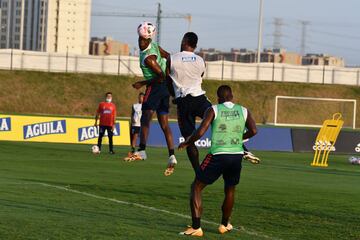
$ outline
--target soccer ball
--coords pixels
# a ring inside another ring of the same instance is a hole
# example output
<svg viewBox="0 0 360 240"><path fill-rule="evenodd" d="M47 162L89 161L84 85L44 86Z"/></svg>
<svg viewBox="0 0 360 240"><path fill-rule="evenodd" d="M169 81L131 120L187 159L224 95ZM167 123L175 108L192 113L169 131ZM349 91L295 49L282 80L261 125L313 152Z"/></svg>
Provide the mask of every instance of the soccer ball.
<svg viewBox="0 0 360 240"><path fill-rule="evenodd" d="M93 145L91 149L92 149L92 153L95 154L100 154L100 150L98 146L97 145Z"/></svg>
<svg viewBox="0 0 360 240"><path fill-rule="evenodd" d="M154 35L156 31L156 28L152 23L148 22L143 22L138 26L137 31L139 36L142 37L146 39L152 38Z"/></svg>
<svg viewBox="0 0 360 240"><path fill-rule="evenodd" d="M356 165L360 165L360 158L353 156L352 155L349 159L349 162L352 164Z"/></svg>

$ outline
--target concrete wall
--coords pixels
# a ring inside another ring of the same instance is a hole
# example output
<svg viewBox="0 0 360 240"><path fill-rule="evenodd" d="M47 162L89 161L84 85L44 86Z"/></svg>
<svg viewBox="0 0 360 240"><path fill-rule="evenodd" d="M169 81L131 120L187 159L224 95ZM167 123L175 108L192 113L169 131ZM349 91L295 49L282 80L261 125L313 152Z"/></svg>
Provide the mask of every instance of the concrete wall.
<svg viewBox="0 0 360 240"><path fill-rule="evenodd" d="M354 85L360 87L360 68L346 68L326 66L324 69L322 66L299 66L283 64L261 63L263 64L248 64L223 61L218 61L214 62L207 62L207 68L205 74L205 79L242 81L255 80L263 81L317 83ZM36 52L5 49L0 50L0 69L11 69L34 70L56 72L73 72L94 73L113 74L136 75L142 75L139 65L138 57L124 56L97 56L50 53Z"/></svg>

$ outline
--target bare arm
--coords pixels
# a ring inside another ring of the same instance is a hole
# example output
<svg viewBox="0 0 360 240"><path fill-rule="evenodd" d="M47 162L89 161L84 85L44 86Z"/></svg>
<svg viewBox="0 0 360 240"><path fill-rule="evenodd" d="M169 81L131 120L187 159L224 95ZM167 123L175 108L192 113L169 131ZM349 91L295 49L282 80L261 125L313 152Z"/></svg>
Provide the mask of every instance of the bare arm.
<svg viewBox="0 0 360 240"><path fill-rule="evenodd" d="M205 134L212 122L215 116L215 114L212 108L210 108L212 107L208 108L204 115L204 118L199 128L184 142L179 145L179 148L180 150L185 148L192 144L199 139Z"/></svg>
<svg viewBox="0 0 360 240"><path fill-rule="evenodd" d="M167 60L166 77L166 78L168 89L169 92L172 97L175 97L175 93L174 91L172 78L170 77L171 61L170 54Z"/></svg>
<svg viewBox="0 0 360 240"><path fill-rule="evenodd" d="M96 111L95 118L95 122L94 126L98 126L98 120L100 115L99 106Z"/></svg>
<svg viewBox="0 0 360 240"><path fill-rule="evenodd" d="M116 122L117 111L116 110L116 106L114 106L114 112L113 125L112 129L114 130Z"/></svg>
<svg viewBox="0 0 360 240"><path fill-rule="evenodd" d="M243 136L243 139L248 139L256 135L257 133L257 129L255 121L252 117L251 113L250 112L249 110L248 113L247 119L245 125L248 130Z"/></svg>
<svg viewBox="0 0 360 240"><path fill-rule="evenodd" d="M168 59L170 56L170 54L159 46L159 50L162 58Z"/></svg>

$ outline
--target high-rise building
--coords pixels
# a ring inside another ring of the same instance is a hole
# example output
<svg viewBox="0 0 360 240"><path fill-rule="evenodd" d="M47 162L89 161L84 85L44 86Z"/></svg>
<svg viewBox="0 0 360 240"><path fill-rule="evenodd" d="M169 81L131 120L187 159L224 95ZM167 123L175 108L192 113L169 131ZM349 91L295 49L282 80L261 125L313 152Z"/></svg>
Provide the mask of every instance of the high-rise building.
<svg viewBox="0 0 360 240"><path fill-rule="evenodd" d="M11 48L27 50L51 52L58 52L62 53L67 52L78 54L88 54L90 33L91 0L0 0L0 48Z"/></svg>

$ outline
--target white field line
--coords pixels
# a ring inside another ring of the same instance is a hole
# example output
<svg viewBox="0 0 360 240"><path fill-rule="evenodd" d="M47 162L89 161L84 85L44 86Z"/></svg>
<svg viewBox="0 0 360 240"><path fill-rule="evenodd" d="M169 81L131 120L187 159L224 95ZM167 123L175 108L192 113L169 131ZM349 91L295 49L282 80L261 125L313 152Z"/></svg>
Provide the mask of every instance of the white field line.
<svg viewBox="0 0 360 240"><path fill-rule="evenodd" d="M6 183L4 184L15 185L38 185L46 187L70 192L96 199L103 200L119 204L133 206L144 209L162 213L179 217L187 219L191 219L191 216L175 212L170 211L149 206L144 205L142 204L129 202L116 199L112 198L109 198L98 195L93 194L77 190L66 187L49 184L45 183L37 182L21 182L23 183L18 182L18 183L13 182L11 183ZM232 230L244 232L249 235L250 235L267 239L277 240L281 240L282 239L271 237L262 233L257 232L249 230L247 230L242 226L238 227L240 228L235 228ZM217 226L220 224L215 222L204 220L202 218L201 222L211 225Z"/></svg>

